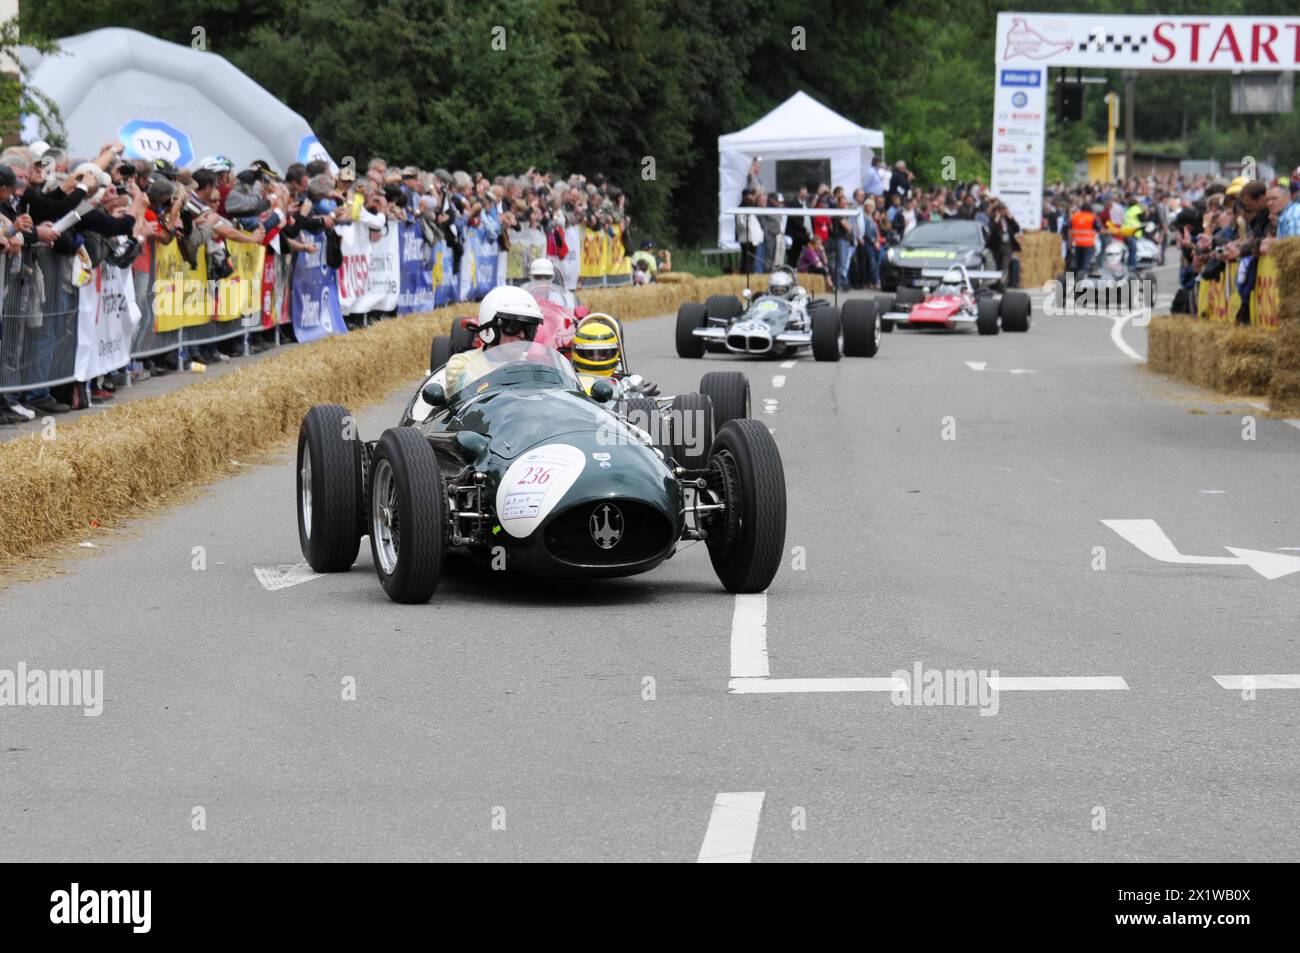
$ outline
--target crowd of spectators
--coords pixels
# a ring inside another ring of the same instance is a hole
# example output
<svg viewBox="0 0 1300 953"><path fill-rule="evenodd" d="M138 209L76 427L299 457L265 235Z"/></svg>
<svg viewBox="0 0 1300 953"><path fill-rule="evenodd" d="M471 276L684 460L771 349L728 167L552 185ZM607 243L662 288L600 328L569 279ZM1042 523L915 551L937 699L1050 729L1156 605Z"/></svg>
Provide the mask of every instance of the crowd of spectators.
<svg viewBox="0 0 1300 953"><path fill-rule="evenodd" d="M736 239L741 247L741 272L766 272L787 264L800 272L823 274L831 286L843 291L852 288L880 289L882 264L888 247L899 244L917 224L953 218L977 220L986 228L987 243L1000 270L1008 271L1013 285L1017 282L1018 235L1021 227L1008 208L977 181L925 190L915 185L915 176L902 159L889 168L876 156L860 187L849 193L844 187L812 182L791 195L766 191L760 182L761 160L755 159L739 203L743 207L792 209L785 217L737 214ZM848 209L857 214L846 216L817 215L817 209Z"/></svg>
<svg viewBox="0 0 1300 953"><path fill-rule="evenodd" d="M261 159L241 169L221 155L206 157L185 170L166 162L123 158L122 144L105 145L92 161L75 160L63 150L39 142L6 149L0 156L0 215L5 216L0 255L20 257L25 249L46 248L58 256L82 256L91 267L105 260L134 270L135 294L143 302L149 293L151 247L175 240L181 255L193 265L204 247L210 281L230 275L229 243L260 243L273 255L324 249L327 265L341 265L341 228L360 221L377 241L391 222L418 223L430 247L445 240L458 267L469 229L477 229L504 252L525 232L544 231L547 255L559 261L569 253L566 226L580 224L619 235L640 283L672 264L648 239L634 250L626 193L600 176L562 175L530 169L518 175L487 176L481 172L391 166L382 158L372 158L361 171L347 158L339 167L323 160L291 165L281 173ZM89 382L0 394L0 425L110 402L130 372L134 380L184 369L180 353L168 353ZM204 363L224 362L244 350L242 334L225 342L190 345L187 358ZM253 331L247 338L252 351L264 350L275 340L292 337L291 325L275 331ZM50 347L43 347L41 360L48 363ZM38 380L48 368L33 370Z"/></svg>
<svg viewBox="0 0 1300 953"><path fill-rule="evenodd" d="M1146 234L1158 248L1157 264L1165 264L1167 250L1177 248L1179 257L1179 292L1174 301L1175 310L1191 312L1196 281L1218 279L1234 262L1241 307L1233 319L1249 325L1251 296L1256 284L1259 261L1279 238L1300 236L1300 170L1265 182L1242 175L1229 180L1171 175L1140 178L1112 185L1056 186L1045 195L1043 227L1064 236L1069 265L1076 274L1086 270L1105 241L1123 241L1129 267L1136 267L1136 235Z"/></svg>

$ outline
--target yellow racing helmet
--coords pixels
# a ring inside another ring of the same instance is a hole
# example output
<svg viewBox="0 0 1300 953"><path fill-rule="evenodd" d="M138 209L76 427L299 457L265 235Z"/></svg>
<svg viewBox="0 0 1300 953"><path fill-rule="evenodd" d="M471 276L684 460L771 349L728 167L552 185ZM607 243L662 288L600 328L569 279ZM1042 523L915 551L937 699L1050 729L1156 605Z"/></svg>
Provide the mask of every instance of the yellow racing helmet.
<svg viewBox="0 0 1300 953"><path fill-rule="evenodd" d="M580 323L574 336L572 348L572 361L578 373L610 377L618 367L620 359L620 341L614 321L603 316L590 316Z"/></svg>

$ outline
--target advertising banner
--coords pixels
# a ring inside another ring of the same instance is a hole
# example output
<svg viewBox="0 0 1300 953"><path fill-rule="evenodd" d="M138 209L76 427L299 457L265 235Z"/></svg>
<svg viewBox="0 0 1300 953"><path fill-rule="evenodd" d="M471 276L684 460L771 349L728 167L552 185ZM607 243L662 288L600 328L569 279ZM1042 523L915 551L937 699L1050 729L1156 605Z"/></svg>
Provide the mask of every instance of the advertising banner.
<svg viewBox="0 0 1300 953"><path fill-rule="evenodd" d="M420 227L413 223L403 223L399 229L400 281L397 310L401 314L420 313L432 310L435 306L435 293L433 279L434 249L427 245Z"/></svg>
<svg viewBox="0 0 1300 953"><path fill-rule="evenodd" d="M229 263L233 269L232 274L216 283L215 320L224 322L239 319L250 319L255 324L260 322L262 306L261 295L263 273L267 250L263 245L244 242L226 241L226 246Z"/></svg>
<svg viewBox="0 0 1300 953"><path fill-rule="evenodd" d="M321 240L315 252L296 252L292 277L291 316L296 338L305 343L331 334L346 333L347 329L340 308L336 272L325 265L325 243Z"/></svg>
<svg viewBox="0 0 1300 953"><path fill-rule="evenodd" d="M130 346L142 313L135 298L134 287L130 270L104 263L94 271L92 280L79 288L77 340L75 359L75 376L78 381L87 381L125 366L130 361Z"/></svg>
<svg viewBox="0 0 1300 953"><path fill-rule="evenodd" d="M990 191L1006 204L1023 230L1037 230L1041 225L1046 135L1045 124L1048 73L1046 69L1034 64L1011 67L999 64L996 73Z"/></svg>
<svg viewBox="0 0 1300 953"><path fill-rule="evenodd" d="M204 324L210 320L213 312L213 303L207 279L206 260L206 248L199 248L196 268L191 268L180 254L177 244L174 240L165 244L153 245L156 258L153 293L153 309L156 332L161 333Z"/></svg>

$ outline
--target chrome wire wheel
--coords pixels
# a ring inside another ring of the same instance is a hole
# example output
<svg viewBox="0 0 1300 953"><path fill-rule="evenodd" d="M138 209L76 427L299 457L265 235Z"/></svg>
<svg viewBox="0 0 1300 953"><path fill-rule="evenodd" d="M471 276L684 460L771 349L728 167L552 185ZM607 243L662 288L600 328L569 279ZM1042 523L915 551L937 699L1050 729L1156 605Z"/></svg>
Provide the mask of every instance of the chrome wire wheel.
<svg viewBox="0 0 1300 953"><path fill-rule="evenodd" d="M370 532L380 567L385 575L392 575L396 570L400 548L400 515L398 510L396 480L388 459L379 459L372 476Z"/></svg>
<svg viewBox="0 0 1300 953"><path fill-rule="evenodd" d="M310 540L312 529L312 476L310 447L304 447L302 454L302 464L299 472L300 480L300 502L302 514L302 525L305 536Z"/></svg>

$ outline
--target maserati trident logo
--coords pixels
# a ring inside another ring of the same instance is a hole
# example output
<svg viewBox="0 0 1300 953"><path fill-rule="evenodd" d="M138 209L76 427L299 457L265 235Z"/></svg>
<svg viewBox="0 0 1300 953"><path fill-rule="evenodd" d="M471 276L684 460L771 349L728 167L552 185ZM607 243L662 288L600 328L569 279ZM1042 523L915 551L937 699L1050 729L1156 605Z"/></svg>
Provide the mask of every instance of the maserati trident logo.
<svg viewBox="0 0 1300 953"><path fill-rule="evenodd" d="M594 542L601 548L607 550L612 549L618 542L623 534L623 517L619 509L611 504L605 503L598 505L593 511L589 521L589 529Z"/></svg>

